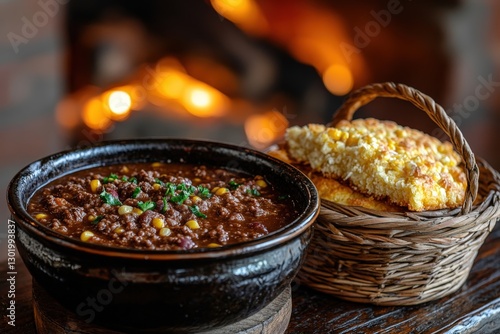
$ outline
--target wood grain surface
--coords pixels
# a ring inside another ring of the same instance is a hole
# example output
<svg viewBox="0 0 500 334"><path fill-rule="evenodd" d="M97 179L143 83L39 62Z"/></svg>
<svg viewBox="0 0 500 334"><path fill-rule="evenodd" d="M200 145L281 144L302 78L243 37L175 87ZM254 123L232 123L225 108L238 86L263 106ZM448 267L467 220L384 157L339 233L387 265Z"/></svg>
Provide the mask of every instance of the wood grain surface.
<svg viewBox="0 0 500 334"><path fill-rule="evenodd" d="M467 333L500 333L500 223L490 234L481 248L471 272L465 285L455 293L447 297L417 306L399 307L384 307L347 302L308 288L295 281L292 287L292 313L286 332L288 334L313 333L452 333L460 334ZM19 259L17 265L16 296L16 327L7 325L6 309L8 301L7 296L8 285L5 277L7 270L6 263L0 265L3 278L0 282L0 308L2 313L0 333L20 333L24 334L35 333L32 299L32 290L31 277Z"/></svg>

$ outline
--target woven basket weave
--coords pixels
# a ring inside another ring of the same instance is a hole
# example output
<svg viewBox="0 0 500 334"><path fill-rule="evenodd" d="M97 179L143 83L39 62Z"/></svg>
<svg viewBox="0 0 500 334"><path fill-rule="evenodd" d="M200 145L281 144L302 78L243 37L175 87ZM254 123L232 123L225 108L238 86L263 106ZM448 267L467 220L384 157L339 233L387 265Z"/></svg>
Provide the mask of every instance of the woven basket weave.
<svg viewBox="0 0 500 334"><path fill-rule="evenodd" d="M465 201L462 208L421 212L382 212L359 207L346 206L323 200L319 216L315 224L315 232L304 264L297 277L299 282L318 290L346 300L381 305L413 305L437 299L452 293L461 287L466 280L480 247L500 216L500 175L484 161L475 157L460 131L444 110L429 97L408 86L391 83L383 83L366 86L353 93L336 113L331 124L333 126L343 119L351 120L354 113L358 108L378 97L393 97L408 101L425 112L449 137L455 149L463 157L468 183Z"/></svg>

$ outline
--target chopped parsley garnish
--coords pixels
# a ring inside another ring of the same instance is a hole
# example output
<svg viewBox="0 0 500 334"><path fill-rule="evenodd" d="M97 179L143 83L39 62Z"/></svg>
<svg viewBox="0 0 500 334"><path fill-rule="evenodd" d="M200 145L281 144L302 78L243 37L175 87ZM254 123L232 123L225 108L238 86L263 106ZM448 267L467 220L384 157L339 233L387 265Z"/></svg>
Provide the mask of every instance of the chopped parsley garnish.
<svg viewBox="0 0 500 334"><path fill-rule="evenodd" d="M151 201L147 201L145 202L139 201L137 204L139 208L143 211L146 211L155 208L156 204L155 203Z"/></svg>
<svg viewBox="0 0 500 334"><path fill-rule="evenodd" d="M182 183L178 184L177 183L176 190L184 191L187 191L187 187L186 184Z"/></svg>
<svg viewBox="0 0 500 334"><path fill-rule="evenodd" d="M103 183L110 183L116 180L117 178L118 180L118 175L113 173L112 173L108 176L103 178Z"/></svg>
<svg viewBox="0 0 500 334"><path fill-rule="evenodd" d="M166 185L167 191L166 189L165 196L175 196L175 192L177 188L178 187L174 184L169 182Z"/></svg>
<svg viewBox="0 0 500 334"><path fill-rule="evenodd" d="M169 200L176 204L181 204L193 194L196 192L197 188L191 185L188 185L184 183L176 184L169 182L165 184L167 189L164 196L169 197Z"/></svg>
<svg viewBox="0 0 500 334"><path fill-rule="evenodd" d="M189 193L190 194L194 193L196 191L196 187L192 186L193 185L188 185L184 183L181 183L176 186L176 190L184 191Z"/></svg>
<svg viewBox="0 0 500 334"><path fill-rule="evenodd" d="M104 217L105 216L100 215L98 216L93 220L92 219L91 224L95 225L99 223Z"/></svg>
<svg viewBox="0 0 500 334"><path fill-rule="evenodd" d="M189 198L190 193L184 190L183 190L178 194L176 195L171 197L170 200L176 204L182 204L185 200Z"/></svg>
<svg viewBox="0 0 500 334"><path fill-rule="evenodd" d="M164 197L162 198L163 204L162 213L165 213L168 208L168 205L166 197Z"/></svg>
<svg viewBox="0 0 500 334"><path fill-rule="evenodd" d="M131 197L134 198L136 198L141 191L141 188L140 187L136 187L133 192Z"/></svg>
<svg viewBox="0 0 500 334"><path fill-rule="evenodd" d="M200 197L209 198L211 197L211 194L209 189L200 185L199 187L198 185L198 194Z"/></svg>
<svg viewBox="0 0 500 334"><path fill-rule="evenodd" d="M194 205L189 207L192 213L196 216L200 218L207 218L207 216L201 212L199 211L199 207L196 205Z"/></svg>
<svg viewBox="0 0 500 334"><path fill-rule="evenodd" d="M165 183L158 178L155 178L155 183L159 184L161 186L165 186Z"/></svg>
<svg viewBox="0 0 500 334"><path fill-rule="evenodd" d="M127 182L129 178L127 177L129 176L124 175L125 176L122 176L121 180L126 182L126 180Z"/></svg>
<svg viewBox="0 0 500 334"><path fill-rule="evenodd" d="M136 178L137 177L132 177L127 180L132 183L137 184L138 182Z"/></svg>
<svg viewBox="0 0 500 334"><path fill-rule="evenodd" d="M241 185L233 180L232 180L228 182L228 185L231 190L235 190Z"/></svg>
<svg viewBox="0 0 500 334"><path fill-rule="evenodd" d="M112 205L117 206L122 204L119 199L110 194L111 193L106 192L106 190L102 190L104 191L100 194L101 199L106 203Z"/></svg>
<svg viewBox="0 0 500 334"><path fill-rule="evenodd" d="M256 197L261 195L259 191L257 189L253 188L249 189L247 189L247 193L252 194L250 195L256 196Z"/></svg>

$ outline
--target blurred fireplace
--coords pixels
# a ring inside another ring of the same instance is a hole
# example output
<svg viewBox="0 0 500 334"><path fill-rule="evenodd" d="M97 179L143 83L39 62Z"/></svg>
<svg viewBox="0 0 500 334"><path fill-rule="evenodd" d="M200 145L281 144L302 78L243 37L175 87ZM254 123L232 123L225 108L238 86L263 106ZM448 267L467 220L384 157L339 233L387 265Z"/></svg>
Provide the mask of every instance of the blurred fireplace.
<svg viewBox="0 0 500 334"><path fill-rule="evenodd" d="M189 0L173 2L151 1L145 3L113 1L100 1L70 2L67 15L68 45L68 76L69 94L59 106L56 117L67 132L73 145L84 144L95 140L131 137L159 136L204 138L263 148L280 139L286 127L292 123L323 122L331 111L339 105L341 98L329 93L314 67L300 62L278 45L260 35L245 32L215 10L210 2Z"/></svg>
<svg viewBox="0 0 500 334"><path fill-rule="evenodd" d="M87 0L68 3L66 20L68 51L68 95L58 106L57 119L74 146L104 139L156 136L203 138L229 142L261 149L280 139L287 125L315 122L326 123L350 91L371 82L390 81L401 82L417 88L431 96L451 113L454 101L461 101L475 85L464 79L463 67L454 49L474 37L459 34L453 25L453 14L464 19L463 4L457 0L427 1L419 2L388 0L350 2L310 1L219 0L155 1L132 2ZM409 104L391 99L378 99L356 115L388 119L432 133L437 127ZM467 120L474 129L474 120L486 117L482 107ZM465 6L469 16L480 22L475 12ZM481 150L485 144L475 143L472 135L473 149ZM469 123L460 125L467 133ZM468 76L476 79L477 73Z"/></svg>

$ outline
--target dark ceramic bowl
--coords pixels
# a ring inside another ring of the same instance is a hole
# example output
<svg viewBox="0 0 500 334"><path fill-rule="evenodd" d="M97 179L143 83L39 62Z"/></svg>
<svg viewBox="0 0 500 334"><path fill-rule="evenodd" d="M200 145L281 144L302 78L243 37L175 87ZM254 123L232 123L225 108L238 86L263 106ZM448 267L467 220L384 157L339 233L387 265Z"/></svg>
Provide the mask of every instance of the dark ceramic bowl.
<svg viewBox="0 0 500 334"><path fill-rule="evenodd" d="M69 310L75 312L83 321L94 322L129 332L195 331L228 325L256 313L268 304L289 285L299 269L312 234L312 225L318 213L319 201L315 187L309 179L296 169L264 154L246 148L211 142L169 139L106 142L89 148L62 152L34 162L19 172L10 183L8 190L8 205L16 225L16 243L23 260L37 283ZM211 249L199 249L180 251L154 251L118 248L86 243L62 235L36 222L27 212L27 203L34 192L55 178L82 169L110 164L155 161L199 163L265 176L271 182L287 190L297 204L299 215L293 222L283 228L264 237L248 242Z"/></svg>

